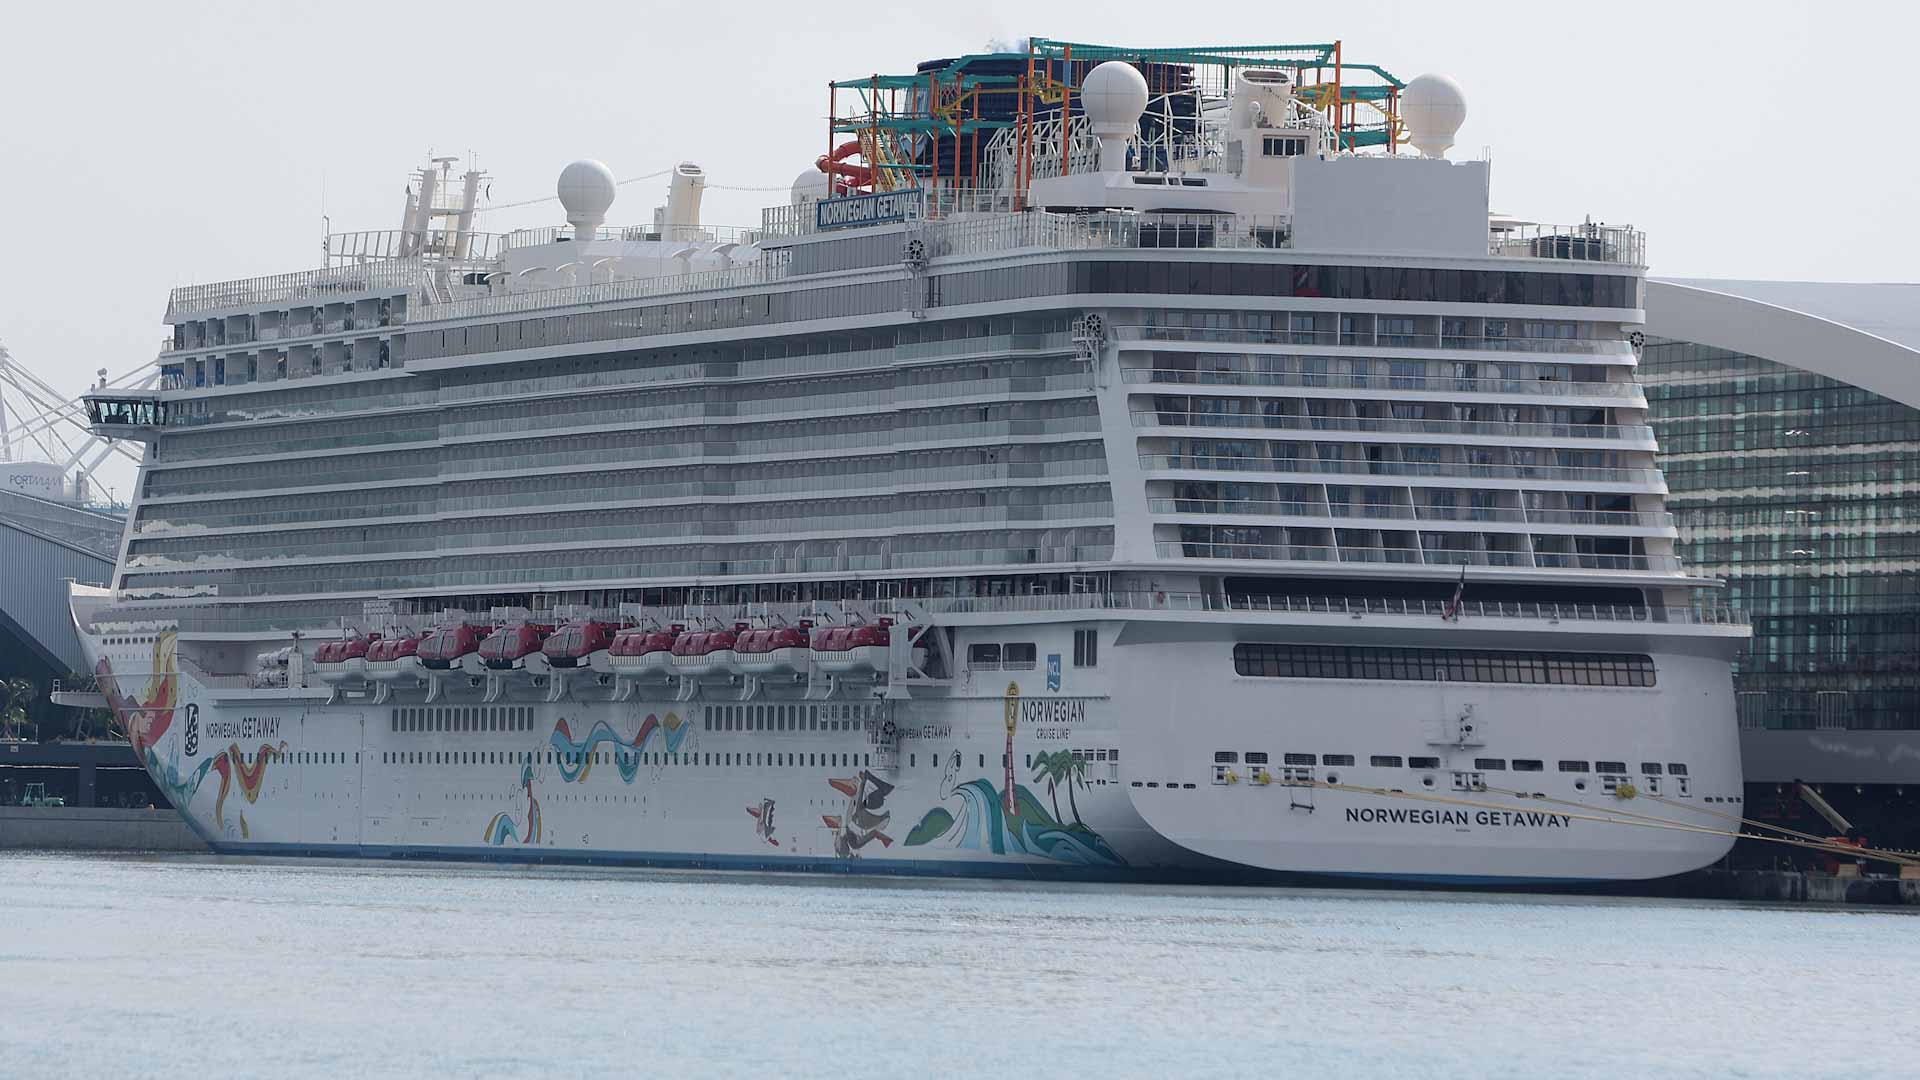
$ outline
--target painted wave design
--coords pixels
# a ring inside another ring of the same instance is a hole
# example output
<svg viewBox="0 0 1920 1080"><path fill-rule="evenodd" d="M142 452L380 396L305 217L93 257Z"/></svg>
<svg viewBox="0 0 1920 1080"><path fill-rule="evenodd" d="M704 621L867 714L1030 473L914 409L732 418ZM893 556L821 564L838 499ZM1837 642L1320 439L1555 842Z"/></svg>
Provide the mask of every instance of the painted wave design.
<svg viewBox="0 0 1920 1080"><path fill-rule="evenodd" d="M1098 833L1083 824L1060 824L1024 786L1015 785L1016 813L1011 819L1004 813L1000 791L988 780L979 779L956 785L951 794L961 800L961 812L958 818L944 805L930 809L904 840L907 846L933 845L998 854L1029 854L1081 866L1119 866L1125 863Z"/></svg>
<svg viewBox="0 0 1920 1080"><path fill-rule="evenodd" d="M606 721L596 721L584 738L575 741L564 718L558 721L548 743L555 751L554 761L562 779L568 783L584 782L593 768L595 749L603 744L612 746L612 759L624 782L632 783L640 771L643 754L649 749L648 744L657 738L665 752L676 754L694 725L669 712L664 719L649 713L632 740L623 739Z"/></svg>

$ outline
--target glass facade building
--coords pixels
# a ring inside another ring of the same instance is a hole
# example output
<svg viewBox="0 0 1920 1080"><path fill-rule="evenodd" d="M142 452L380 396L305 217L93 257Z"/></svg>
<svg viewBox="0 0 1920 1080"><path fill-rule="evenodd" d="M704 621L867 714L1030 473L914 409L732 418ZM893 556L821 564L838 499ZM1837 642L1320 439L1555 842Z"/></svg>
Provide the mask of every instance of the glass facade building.
<svg viewBox="0 0 1920 1080"><path fill-rule="evenodd" d="M1680 539L1677 550L1691 571L1728 580L1728 602L1750 614L1755 637L1735 669L1741 726L1747 730L1920 730L1920 410L1823 375L1714 346L1654 337L1645 343L1641 369Z"/></svg>

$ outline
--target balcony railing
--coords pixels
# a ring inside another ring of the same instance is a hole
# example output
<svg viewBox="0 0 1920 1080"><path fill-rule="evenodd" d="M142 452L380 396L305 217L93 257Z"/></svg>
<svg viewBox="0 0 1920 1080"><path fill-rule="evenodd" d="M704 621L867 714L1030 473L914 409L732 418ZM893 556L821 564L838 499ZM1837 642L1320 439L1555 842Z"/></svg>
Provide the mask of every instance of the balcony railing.
<svg viewBox="0 0 1920 1080"><path fill-rule="evenodd" d="M436 274L459 269L448 264L415 259L400 259L181 287L172 290L166 315L168 321L202 312L267 304L329 302L365 293L406 293L412 302L423 302L430 297Z"/></svg>
<svg viewBox="0 0 1920 1080"><path fill-rule="evenodd" d="M1587 355L1631 355L1630 343L1617 339L1586 339L1527 337L1474 337L1428 333L1400 334L1292 329L1255 329L1130 325L1112 327L1117 340L1218 343L1242 345L1307 346L1342 346L1436 350L1454 350Z"/></svg>
<svg viewBox="0 0 1920 1080"><path fill-rule="evenodd" d="M1448 613L1448 603L1442 600L1364 597L1126 591L1097 591L1078 593L996 597L921 598L872 602L876 615L907 610L909 605L929 614L1001 614L1096 610L1228 613L1374 614L1437 618ZM1724 606L1703 606L1697 609L1574 603L1514 603L1468 600L1461 603L1461 617L1565 621L1652 623L1679 625L1747 625L1746 613ZM797 611L789 617L799 618L805 612Z"/></svg>
<svg viewBox="0 0 1920 1080"><path fill-rule="evenodd" d="M1378 562L1420 564L1444 567L1477 566L1605 571L1646 571L1678 573L1681 563L1676 556L1443 549L1344 547L1291 544L1253 544L1175 541L1157 541L1154 548L1160 558L1345 563Z"/></svg>
<svg viewBox="0 0 1920 1080"><path fill-rule="evenodd" d="M1279 414L1181 412L1174 410L1135 410L1132 415L1135 428L1190 427L1218 429L1338 431L1434 435L1445 434L1498 438L1602 439L1645 442L1650 449L1653 438L1651 426L1635 424L1621 425L1352 417Z"/></svg>
<svg viewBox="0 0 1920 1080"><path fill-rule="evenodd" d="M1429 506L1389 504L1330 504L1318 502L1271 500L1239 500L1162 497L1148 499L1150 513L1163 514L1296 517L1332 520L1439 522L1500 522L1524 524L1586 525L1607 528L1630 528L1673 529L1672 515L1665 512L1564 510L1513 507Z"/></svg>
<svg viewBox="0 0 1920 1080"><path fill-rule="evenodd" d="M1574 467L1519 464L1480 464L1457 462L1406 462L1345 459L1272 458L1248 455L1142 454L1139 459L1142 468L1148 471L1213 471L1421 477L1443 479L1488 479L1568 481L1584 483L1616 483L1658 487L1663 477L1656 469Z"/></svg>
<svg viewBox="0 0 1920 1080"><path fill-rule="evenodd" d="M1541 379L1488 379L1436 376L1198 369L1128 368L1123 370L1123 381L1133 384L1204 386L1271 386L1420 392L1445 395L1472 393L1511 395L1606 398L1643 406L1644 392L1635 382L1582 382Z"/></svg>

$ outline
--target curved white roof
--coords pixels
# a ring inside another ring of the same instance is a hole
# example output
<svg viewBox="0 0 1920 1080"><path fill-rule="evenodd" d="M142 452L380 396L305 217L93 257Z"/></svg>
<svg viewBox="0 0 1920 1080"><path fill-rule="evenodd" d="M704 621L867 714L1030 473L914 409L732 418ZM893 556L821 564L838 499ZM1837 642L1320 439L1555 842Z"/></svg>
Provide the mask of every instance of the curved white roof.
<svg viewBox="0 0 1920 1080"><path fill-rule="evenodd" d="M1704 279L1648 279L1646 301L1648 335L1711 345L1763 358L1851 384L1911 406L1920 406L1920 284L1872 284Z"/></svg>

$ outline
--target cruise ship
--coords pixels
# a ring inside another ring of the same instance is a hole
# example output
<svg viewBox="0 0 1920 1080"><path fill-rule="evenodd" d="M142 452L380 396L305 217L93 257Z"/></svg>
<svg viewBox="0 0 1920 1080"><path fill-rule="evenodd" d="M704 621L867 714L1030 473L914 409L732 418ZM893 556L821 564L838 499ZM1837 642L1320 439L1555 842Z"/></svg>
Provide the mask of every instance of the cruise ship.
<svg viewBox="0 0 1920 1080"><path fill-rule="evenodd" d="M113 581L72 587L73 613L102 693L158 784L217 852L1129 880L1261 881L1290 876L1521 885L1656 878L1716 862L1742 790L1729 665L1749 630L1679 559L1636 366L1646 257L1639 231L1590 222L1556 228L1490 212L1490 162L1448 158L1466 100L1444 75L1403 80L1332 45L1141 49L1034 39L1022 51L954 57L830 85L825 150L753 228L703 222L704 170L684 162L659 175L665 205L609 225L621 182L593 159L564 165L556 190L565 224L495 235L477 229L484 174L442 158L412 175L400 229L329 236L325 267L173 290L158 390L90 394L92 429L144 445L142 470Z"/></svg>

